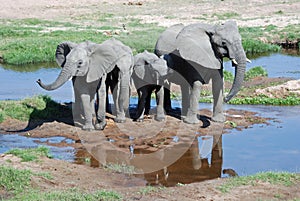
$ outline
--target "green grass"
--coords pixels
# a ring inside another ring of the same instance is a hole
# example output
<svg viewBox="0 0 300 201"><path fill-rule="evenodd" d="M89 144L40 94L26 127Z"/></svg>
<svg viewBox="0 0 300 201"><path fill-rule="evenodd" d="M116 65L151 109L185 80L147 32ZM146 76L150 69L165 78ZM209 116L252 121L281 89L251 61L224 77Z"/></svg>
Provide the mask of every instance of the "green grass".
<svg viewBox="0 0 300 201"><path fill-rule="evenodd" d="M49 152L50 152L49 148L41 146L41 147L36 148L22 149L18 149L20 148L10 150L5 154L12 154L22 159L21 162L37 161L41 156L45 156L49 158L53 158L52 157Z"/></svg>
<svg viewBox="0 0 300 201"><path fill-rule="evenodd" d="M3 166L1 164L0 169L0 189L3 189L8 192L14 193L18 193L23 191L29 188L30 186L30 177L32 176L32 172L28 170L18 170L11 167Z"/></svg>
<svg viewBox="0 0 300 201"><path fill-rule="evenodd" d="M229 101L229 104L242 105L242 104L257 105L299 105L300 103L300 97L295 95L293 96L288 96L284 98L271 98L264 95L257 95L259 96L251 97L238 97L234 98Z"/></svg>
<svg viewBox="0 0 300 201"><path fill-rule="evenodd" d="M84 192L77 189L57 190L49 192L41 192L37 190L33 189L30 191L28 191L24 193L16 195L16 196L7 200L13 201L18 200L31 201L53 201L57 200L62 201L100 201L98 200L105 201L113 201L122 200L122 196L116 192L112 191L102 190L98 190L94 192Z"/></svg>
<svg viewBox="0 0 300 201"><path fill-rule="evenodd" d="M254 67L248 70L245 74L245 81L248 81L256 77L267 77L268 75L267 70L260 66L255 66L257 67Z"/></svg>
<svg viewBox="0 0 300 201"><path fill-rule="evenodd" d="M135 166L129 166L125 164L110 163L106 165L105 168L106 169L110 171L121 173L129 174L133 174L135 170L134 167Z"/></svg>
<svg viewBox="0 0 300 201"><path fill-rule="evenodd" d="M55 62L54 56L57 45L66 40L78 43L88 40L98 43L102 42L110 37L103 34L103 30L120 30L120 34L111 36L119 39L133 49L134 54L141 52L145 50L153 51L157 39L159 34L166 29L154 23L150 24L143 24L139 19L128 18L124 17L120 19L109 13L97 13L88 17L101 22L102 25L84 25L84 23L71 23L51 21L35 19L11 20L0 20L0 56L2 56L4 63L18 65L31 63L50 62ZM243 39L243 47L247 53L277 52L281 50L280 46L262 42L260 38L265 38L269 41L273 41L274 38L279 38L283 40L294 40L300 37L300 25L287 26L283 29L272 25L264 27L242 27L239 29ZM238 17L237 13L226 13L221 16L216 16L219 18L227 18ZM122 32L122 27L118 27L120 23L126 24L126 28L130 34ZM83 20L89 20L84 18Z"/></svg>
<svg viewBox="0 0 300 201"><path fill-rule="evenodd" d="M84 192L77 189L58 190L47 192L42 192L38 189L31 186L31 177L36 176L41 176L49 179L49 176L44 174L36 174L29 170L20 170L10 167L4 166L0 166L0 187L2 195L1 196L1 200L12 201L41 201L39 200L48 201L58 200L71 201L75 200L92 201L96 201L100 200L107 201L111 201L122 200L122 196L116 192L112 191L102 190L98 190L94 192Z"/></svg>
<svg viewBox="0 0 300 201"><path fill-rule="evenodd" d="M212 14L212 17L216 17L220 20L224 20L228 19L235 18L239 17L239 14L235 12L230 12L226 13L221 13L223 14L216 13Z"/></svg>
<svg viewBox="0 0 300 201"><path fill-rule="evenodd" d="M236 187L250 185L254 186L259 182L264 182L276 185L280 185L289 186L293 185L295 182L299 182L300 178L299 174L290 173L284 172L264 172L260 173L256 173L258 174L242 177L235 177L231 178L224 184L216 188L219 190L224 193L228 192L232 189Z"/></svg>
<svg viewBox="0 0 300 201"><path fill-rule="evenodd" d="M224 80L227 81L233 82L234 78L233 74L231 72L224 70L223 72Z"/></svg>
<svg viewBox="0 0 300 201"><path fill-rule="evenodd" d="M66 106L60 104L54 101L48 96L38 95L40 96L35 96L30 98L26 98L22 100L16 101L10 100L0 101L0 123L7 118L11 118L16 119L23 121L35 120L50 119L54 119L71 116L72 115L71 110Z"/></svg>
<svg viewBox="0 0 300 201"><path fill-rule="evenodd" d="M4 63L18 65L30 63L51 62L55 62L55 51L58 44L64 41L72 41L78 43L88 40L98 43L102 42L110 37L103 34L103 30L120 30L123 28L106 25L100 26L82 26L77 24L54 22L35 19L25 20L18 20L0 21L0 56L3 56ZM127 19L126 28L133 31L128 34L121 31L119 35L113 35L113 37L117 38L132 48L135 54L146 50L153 51L155 43L159 35L165 28L160 27L155 24L143 24L138 20ZM108 18L113 17L113 15L105 15L105 19Z"/></svg>

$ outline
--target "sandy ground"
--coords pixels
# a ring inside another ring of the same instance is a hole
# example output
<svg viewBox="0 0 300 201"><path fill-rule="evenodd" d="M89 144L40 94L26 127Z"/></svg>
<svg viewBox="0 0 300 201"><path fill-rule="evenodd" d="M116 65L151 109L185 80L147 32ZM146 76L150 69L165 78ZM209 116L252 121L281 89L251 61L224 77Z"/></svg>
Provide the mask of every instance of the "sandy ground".
<svg viewBox="0 0 300 201"><path fill-rule="evenodd" d="M242 0L224 1L214 0L202 1L180 0L176 1L166 0L123 1L115 0L106 1L102 0L78 0L74 1L64 0L18 0L10 1L0 0L0 19L14 19L35 18L59 21L70 21L76 23L94 24L102 22L94 21L94 16L112 12L114 18L136 18L141 19L145 22L156 22L162 26L169 26L176 23L208 22L218 23L222 21L222 16L229 14L234 17L240 26L266 26L271 24L281 27L291 24L298 24L300 15L300 1L290 1L262 0L248 1ZM123 195L124 200L285 200L300 198L300 183L287 187L258 181L255 185L238 187L227 193L221 192L215 188L226 182L226 178L218 178L223 170L218 167L217 172L210 180L179 186L170 187L143 194L141 189L145 187L147 183L154 184L166 182L171 176L166 179L166 172L157 171L152 174L138 177L128 174L116 173L105 169L94 160L92 160L92 165L80 165L58 160L43 158L40 163L28 162L22 162L14 156L3 154L0 158L0 165L10 165L20 169L25 168L31 169L35 172L49 172L54 178L50 180L36 175L32 180L32 185L44 191L56 189L64 189L76 187L80 189L90 191L102 189L115 190ZM59 120L52 122L36 122L37 127L23 133L24 135L35 137L64 136L75 140L74 146L83 157L90 157L81 142L85 133L73 126L68 124L68 121ZM225 132L232 127L231 121L237 122L239 129L246 129L257 123L268 124L268 119L260 118L257 114L247 111L232 110L226 112L228 123L222 126L218 134ZM152 136L145 141L135 141L136 149L147 149L154 152L172 145L173 134L162 130L158 137ZM116 141L115 145L122 148L121 152L130 152L125 148L129 142L115 139L127 138L126 134L118 132L119 127L109 120L109 125L103 135L108 138ZM209 118L212 114L207 110L201 110L200 114L203 120L199 128L202 133L208 133L212 130L217 130L221 127L211 122ZM17 130L26 128L28 122L21 122L9 119L0 125L1 132L8 130ZM179 120L169 115L168 121L172 126L174 132ZM150 120L144 122L142 129L149 128L154 123ZM0 189L0 198L10 196ZM175 167L170 166L168 171L176 171ZM187 159L183 158L180 163L185 164ZM162 138L167 139L161 144ZM117 133L114 137L111 133ZM56 146L64 146L63 143Z"/></svg>
<svg viewBox="0 0 300 201"><path fill-rule="evenodd" d="M272 24L281 27L291 24L299 24L300 1L256 0L252 1L240 0L227 1L215 0L206 0L202 1L182 0L175 1L169 0L140 0L142 1L134 0L129 1L121 0L82 0L78 1L46 0L18 0L10 1L0 0L1 7L0 14L0 18L7 19L13 19L34 18L69 21L76 21L76 17L85 16L92 18L92 14L96 14L100 15L106 13L111 13L117 18L139 18L144 20L144 22L157 22L163 26L169 26L176 23L189 23L203 21L208 22L218 22L223 21L222 16L230 15L237 21L239 26L263 26Z"/></svg>

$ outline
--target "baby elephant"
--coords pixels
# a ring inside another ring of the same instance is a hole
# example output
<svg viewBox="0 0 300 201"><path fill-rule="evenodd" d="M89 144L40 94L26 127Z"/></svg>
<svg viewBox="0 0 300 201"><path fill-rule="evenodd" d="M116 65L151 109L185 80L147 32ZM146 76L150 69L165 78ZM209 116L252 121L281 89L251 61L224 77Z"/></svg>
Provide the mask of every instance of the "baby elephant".
<svg viewBox="0 0 300 201"><path fill-rule="evenodd" d="M135 63L133 68L133 72L132 76L138 95L138 102L137 111L133 119L136 121L143 121L145 115L149 115L151 94L155 90L157 105L157 109L155 118L157 121L161 121L165 119L165 116L163 106L163 102L164 92L163 85L167 82L167 78L170 72L169 72L166 61L164 59L160 58L153 53L149 53L146 49L144 52L136 55L134 59Z"/></svg>

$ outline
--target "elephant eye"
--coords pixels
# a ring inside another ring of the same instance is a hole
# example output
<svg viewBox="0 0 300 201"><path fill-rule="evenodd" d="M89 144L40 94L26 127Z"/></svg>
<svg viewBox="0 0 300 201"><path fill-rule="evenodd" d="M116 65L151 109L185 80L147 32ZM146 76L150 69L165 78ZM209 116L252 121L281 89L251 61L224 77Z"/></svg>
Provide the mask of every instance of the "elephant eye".
<svg viewBox="0 0 300 201"><path fill-rule="evenodd" d="M78 62L78 67L80 67L83 63L82 59L81 61L80 59Z"/></svg>

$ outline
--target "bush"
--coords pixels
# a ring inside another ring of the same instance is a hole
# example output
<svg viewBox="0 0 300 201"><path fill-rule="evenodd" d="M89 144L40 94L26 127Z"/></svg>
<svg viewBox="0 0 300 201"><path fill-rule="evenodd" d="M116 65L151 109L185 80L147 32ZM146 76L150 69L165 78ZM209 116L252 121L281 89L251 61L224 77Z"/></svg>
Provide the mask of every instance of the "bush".
<svg viewBox="0 0 300 201"><path fill-rule="evenodd" d="M262 67L260 66L256 66L258 67L254 67L248 70L245 74L245 80L247 81L256 77L263 76L263 77L267 77L268 75L267 71Z"/></svg>

